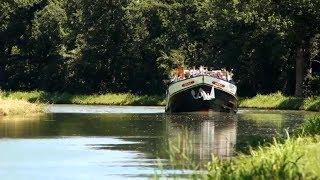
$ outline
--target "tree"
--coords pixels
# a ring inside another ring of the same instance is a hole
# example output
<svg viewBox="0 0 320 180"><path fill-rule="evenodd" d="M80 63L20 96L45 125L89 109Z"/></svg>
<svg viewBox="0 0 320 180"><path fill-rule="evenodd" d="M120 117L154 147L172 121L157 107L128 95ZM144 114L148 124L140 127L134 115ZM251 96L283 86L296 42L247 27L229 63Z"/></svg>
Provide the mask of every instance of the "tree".
<svg viewBox="0 0 320 180"><path fill-rule="evenodd" d="M164 93L166 87L165 83L173 69L181 65L189 67L204 65L217 69L222 68L233 69L239 90L240 96L250 96L260 93L269 93L281 90L286 93L301 96L310 58L317 56L319 51L319 26L320 16L318 11L320 0L242 0L213 1L201 0L117 0L113 1L87 0L4 0L0 2L0 87L6 89L19 89L23 90L40 89L48 91L67 91L79 93L104 92L131 92L143 94L155 94Z"/></svg>
<svg viewBox="0 0 320 180"><path fill-rule="evenodd" d="M271 0L265 1L251 0L244 2L237 2L236 5L240 20L251 23L255 23L257 27L255 31L265 32L272 31L277 32L278 36L284 39L290 47L287 49L294 49L295 69L296 73L295 78L296 81L295 86L295 96L302 96L303 91L302 86L307 73L307 65L310 58L310 49L311 41L319 31L320 15L318 10L320 6L320 1L316 0L315 1L309 0Z"/></svg>

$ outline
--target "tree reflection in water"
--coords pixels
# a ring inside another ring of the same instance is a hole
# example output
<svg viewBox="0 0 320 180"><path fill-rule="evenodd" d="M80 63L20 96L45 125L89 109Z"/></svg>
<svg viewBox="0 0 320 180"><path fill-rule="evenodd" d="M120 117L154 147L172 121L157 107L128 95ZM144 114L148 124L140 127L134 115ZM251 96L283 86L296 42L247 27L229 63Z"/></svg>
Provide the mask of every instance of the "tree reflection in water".
<svg viewBox="0 0 320 180"><path fill-rule="evenodd" d="M200 113L168 115L166 121L166 133L168 136L168 146L170 158L175 161L192 160L205 162L213 157L228 158L234 156L234 148L236 143L237 129L237 116L233 114L206 112Z"/></svg>

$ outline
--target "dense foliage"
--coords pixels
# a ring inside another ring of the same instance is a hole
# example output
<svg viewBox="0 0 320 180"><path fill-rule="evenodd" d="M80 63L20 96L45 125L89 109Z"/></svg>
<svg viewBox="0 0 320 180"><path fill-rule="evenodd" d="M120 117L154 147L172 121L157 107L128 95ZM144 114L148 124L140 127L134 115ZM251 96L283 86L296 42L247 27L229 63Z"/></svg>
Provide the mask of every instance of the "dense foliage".
<svg viewBox="0 0 320 180"><path fill-rule="evenodd" d="M240 95L245 96L278 91L299 96L303 94L303 86L307 90L305 94L310 95L318 92L319 78L313 77L308 70L312 61L317 59L320 48L320 37L319 33L320 25L320 0L267 0L263 1L255 0L1 0L0 5L0 88L7 90L31 90L36 89L48 91L87 93L96 92L130 92L144 94L164 93L165 83L173 68L182 65L189 67L204 65L216 68L233 68Z"/></svg>

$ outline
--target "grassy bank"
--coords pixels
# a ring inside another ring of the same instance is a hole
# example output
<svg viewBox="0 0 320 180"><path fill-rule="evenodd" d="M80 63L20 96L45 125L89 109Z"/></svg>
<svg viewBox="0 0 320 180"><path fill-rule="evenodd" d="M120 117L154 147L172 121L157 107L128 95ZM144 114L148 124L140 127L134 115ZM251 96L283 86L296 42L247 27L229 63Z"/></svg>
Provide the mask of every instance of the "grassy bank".
<svg viewBox="0 0 320 180"><path fill-rule="evenodd" d="M208 168L209 173L208 174L211 179L316 179L320 178L320 173L319 169L320 165L320 135L320 117L315 117L306 121L300 130L296 132L293 138L289 138L282 143L278 143L275 139L274 143L266 147L261 147L257 150L252 150L250 155L241 155L234 159L227 161L221 161L216 159L209 163Z"/></svg>
<svg viewBox="0 0 320 180"><path fill-rule="evenodd" d="M230 159L226 159L222 160L218 158L214 158L205 165L206 169L200 168L202 164L196 164L192 163L192 155L190 158L187 148L186 150L180 147L180 143L170 144L171 147L169 153L172 165L172 168L177 168L176 164L189 165L185 167L195 170L195 173L191 177L198 179L320 179L320 173L319 169L320 165L320 116L308 119L301 128L284 140L276 140L272 143L252 150L247 154L242 154Z"/></svg>
<svg viewBox="0 0 320 180"><path fill-rule="evenodd" d="M0 116L13 115L20 115L33 114L40 113L44 112L44 105L39 104L35 103L30 103L24 100L12 99L8 98L4 98L0 97Z"/></svg>
<svg viewBox="0 0 320 180"><path fill-rule="evenodd" d="M240 100L239 107L244 108L250 108L269 109L273 109L292 110L301 110L316 111L320 111L320 96L316 97L303 98L291 97L284 96L284 95L278 92L273 94L267 95L258 95L252 98L249 98Z"/></svg>
<svg viewBox="0 0 320 180"><path fill-rule="evenodd" d="M249 156L240 156L233 160L225 162L216 159L209 163L208 168L209 172L208 176L212 179L310 179L314 178L315 179L320 177L319 165L320 166L319 160L320 156L319 154L320 138L318 137L299 137L298 139L287 139L283 145L276 142L268 147L264 147L258 150L254 151L253 150Z"/></svg>
<svg viewBox="0 0 320 180"><path fill-rule="evenodd" d="M165 105L164 96L156 96L136 95L128 93L120 93L116 94L112 93L101 94L85 95L77 95L66 93L49 93L41 91L32 91L30 92L1 92L0 97L19 99L25 100L29 102L40 102L44 103L63 104L73 104L96 105L139 105L152 106Z"/></svg>
<svg viewBox="0 0 320 180"><path fill-rule="evenodd" d="M96 105L134 105L157 106L165 106L165 97L162 95L156 96L140 95L136 95L128 93L108 93L104 94L82 95L66 93L49 93L41 91L31 91L29 92L0 92L0 97L25 100L29 102L54 103L52 104L73 104ZM249 108L270 109L297 110L320 111L320 97L300 98L293 97L289 97L285 96L280 93L275 93L268 95L258 95L252 98L242 99L240 100L239 105L240 108Z"/></svg>

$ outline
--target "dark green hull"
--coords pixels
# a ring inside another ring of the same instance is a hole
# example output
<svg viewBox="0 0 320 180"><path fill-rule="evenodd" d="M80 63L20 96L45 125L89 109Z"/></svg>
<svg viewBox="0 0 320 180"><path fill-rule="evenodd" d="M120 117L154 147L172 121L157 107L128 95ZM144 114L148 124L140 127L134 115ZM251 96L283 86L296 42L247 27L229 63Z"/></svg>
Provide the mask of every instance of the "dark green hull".
<svg viewBox="0 0 320 180"><path fill-rule="evenodd" d="M203 98L195 98L192 92L198 92L200 88L204 90L206 93L210 93L211 91L212 86L204 85L199 85L179 92L167 98L168 101L166 109L166 112L172 113L181 112L185 112L206 111L229 112L236 112L237 110L237 106L238 102L236 97L226 92L219 89L215 89L215 98L211 100L203 100Z"/></svg>

